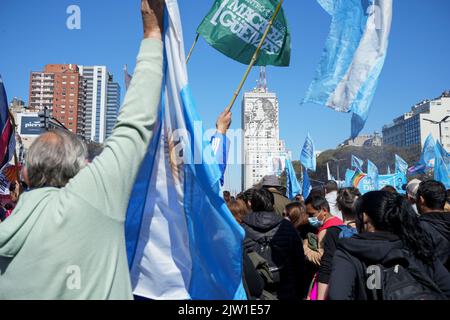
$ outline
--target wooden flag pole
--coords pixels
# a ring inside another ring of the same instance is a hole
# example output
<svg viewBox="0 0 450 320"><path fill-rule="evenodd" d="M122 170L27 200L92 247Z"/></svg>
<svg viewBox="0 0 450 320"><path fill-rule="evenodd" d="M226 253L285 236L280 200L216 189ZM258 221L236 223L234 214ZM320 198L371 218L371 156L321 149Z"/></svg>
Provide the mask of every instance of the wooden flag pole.
<svg viewBox="0 0 450 320"><path fill-rule="evenodd" d="M285 0L280 0L272 17L269 22L265 31L255 52L247 69L236 91L235 92L231 101L225 110L226 112L230 112L244 84L245 83L252 68L256 62L259 56L260 51L276 18L279 12L284 1Z"/></svg>
<svg viewBox="0 0 450 320"><path fill-rule="evenodd" d="M196 37L192 45L188 55L186 59L186 63L187 65L191 57L193 51L198 41L200 34L198 33L197 32Z"/></svg>

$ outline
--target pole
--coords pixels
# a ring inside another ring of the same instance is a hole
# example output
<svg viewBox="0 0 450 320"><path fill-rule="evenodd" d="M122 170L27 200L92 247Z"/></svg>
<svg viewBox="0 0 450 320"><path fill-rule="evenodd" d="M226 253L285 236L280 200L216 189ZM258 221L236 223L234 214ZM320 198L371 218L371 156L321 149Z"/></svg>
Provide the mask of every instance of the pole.
<svg viewBox="0 0 450 320"><path fill-rule="evenodd" d="M198 41L200 35L201 34L197 33L194 41L192 45L188 55L186 59L186 63L187 65L191 57L193 51Z"/></svg>
<svg viewBox="0 0 450 320"><path fill-rule="evenodd" d="M439 130L440 142L441 146L443 146L442 141L442 129L441 128L442 122L439 122Z"/></svg>
<svg viewBox="0 0 450 320"><path fill-rule="evenodd" d="M14 150L14 160L16 172L16 178L19 183L20 181L20 171L19 166L17 152L15 148ZM9 109L8 108L9 118L10 116L10 121L12 128L14 136L14 140L15 138L16 130L16 126L15 119L13 115Z"/></svg>
<svg viewBox="0 0 450 320"><path fill-rule="evenodd" d="M247 79L250 72L257 60L261 49L276 18L281 8L282 4L285 0L280 0L272 17L269 22L263 35L258 46L244 75L242 79L229 104L225 110L227 111L225 112L230 112L244 84Z"/></svg>
<svg viewBox="0 0 450 320"><path fill-rule="evenodd" d="M337 164L337 177L338 181L340 181L340 177L339 162L341 161L338 161Z"/></svg>

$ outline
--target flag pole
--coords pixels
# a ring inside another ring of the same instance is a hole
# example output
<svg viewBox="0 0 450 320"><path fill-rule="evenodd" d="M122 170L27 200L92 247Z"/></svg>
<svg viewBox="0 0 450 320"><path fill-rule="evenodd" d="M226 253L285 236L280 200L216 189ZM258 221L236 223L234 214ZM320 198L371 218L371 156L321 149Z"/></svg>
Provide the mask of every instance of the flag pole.
<svg viewBox="0 0 450 320"><path fill-rule="evenodd" d="M231 110L244 84L245 83L252 68L256 62L259 56L260 51L263 45L276 18L279 12L284 1L285 0L280 0L273 15L268 24L265 31L255 52L239 85L233 96L232 100L231 101L225 110L226 110L226 112L232 111Z"/></svg>
<svg viewBox="0 0 450 320"><path fill-rule="evenodd" d="M200 35L201 34L197 33L194 41L192 45L188 55L186 59L186 63L187 65L191 57L193 51L198 41Z"/></svg>
<svg viewBox="0 0 450 320"><path fill-rule="evenodd" d="M17 151L15 147L14 149L14 161L16 169L16 178L20 185L20 172L18 160ZM16 133L16 126L15 119L11 111L8 108L8 110L10 121L14 135L14 139L16 139L15 135Z"/></svg>

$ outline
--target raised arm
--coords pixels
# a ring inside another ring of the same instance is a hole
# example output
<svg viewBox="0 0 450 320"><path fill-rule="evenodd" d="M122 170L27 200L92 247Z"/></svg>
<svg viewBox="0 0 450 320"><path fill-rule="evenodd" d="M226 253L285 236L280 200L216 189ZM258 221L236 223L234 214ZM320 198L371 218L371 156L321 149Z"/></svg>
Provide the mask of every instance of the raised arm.
<svg viewBox="0 0 450 320"><path fill-rule="evenodd" d="M79 173L67 186L67 192L71 192L82 198L92 206L115 219L124 220L129 198L134 181L153 135L159 116L159 106L161 97L163 54L162 34L161 36L164 0L142 0L141 6L144 34L144 38L141 44L134 75L128 90L115 127L110 137L107 141L103 152L88 166Z"/></svg>

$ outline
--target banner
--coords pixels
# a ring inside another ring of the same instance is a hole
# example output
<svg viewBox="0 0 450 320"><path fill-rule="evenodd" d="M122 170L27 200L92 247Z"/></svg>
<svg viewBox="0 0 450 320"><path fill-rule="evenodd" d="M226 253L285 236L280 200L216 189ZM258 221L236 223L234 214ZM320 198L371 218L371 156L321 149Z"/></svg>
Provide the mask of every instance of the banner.
<svg viewBox="0 0 450 320"><path fill-rule="evenodd" d="M213 47L227 56L246 65L250 64L250 62L260 42L268 24L279 2L275 0L216 0L212 8L196 31ZM258 59L256 65L264 66L268 65L281 66L289 66L290 62L291 38L283 9L281 9L263 45Z"/></svg>
<svg viewBox="0 0 450 320"><path fill-rule="evenodd" d="M345 183L346 187L355 187L359 189L362 194L372 191L379 190L388 185L392 186L396 189L399 194L405 194L405 190L403 190L403 185L407 184L407 180L406 175L402 173L398 173L389 175L378 175L378 189L375 189L373 184L371 180L366 173L359 172L347 169L345 177Z"/></svg>

